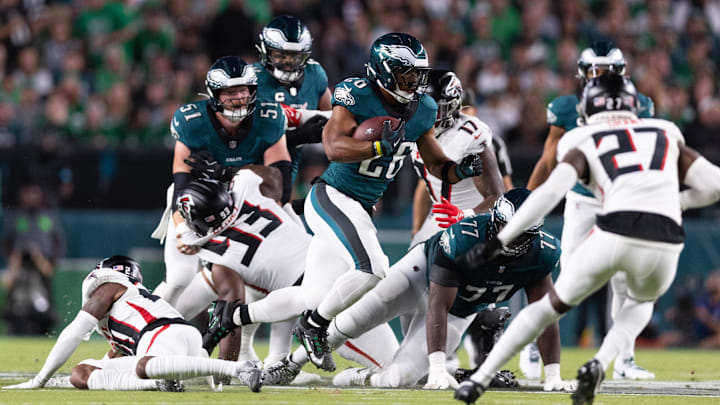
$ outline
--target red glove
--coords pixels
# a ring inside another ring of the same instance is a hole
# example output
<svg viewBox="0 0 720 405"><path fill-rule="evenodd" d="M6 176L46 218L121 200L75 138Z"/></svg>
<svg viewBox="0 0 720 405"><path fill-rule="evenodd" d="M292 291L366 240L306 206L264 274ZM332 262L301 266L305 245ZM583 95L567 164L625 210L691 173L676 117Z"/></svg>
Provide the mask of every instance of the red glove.
<svg viewBox="0 0 720 405"><path fill-rule="evenodd" d="M465 218L466 212L460 209L444 197L441 197L441 203L432 205L432 213L436 214L435 219L441 228L447 228ZM467 214L471 214L468 211Z"/></svg>
<svg viewBox="0 0 720 405"><path fill-rule="evenodd" d="M300 125L301 117L302 116L301 112L294 108L290 106L284 104L280 104L287 119L288 127L296 127Z"/></svg>

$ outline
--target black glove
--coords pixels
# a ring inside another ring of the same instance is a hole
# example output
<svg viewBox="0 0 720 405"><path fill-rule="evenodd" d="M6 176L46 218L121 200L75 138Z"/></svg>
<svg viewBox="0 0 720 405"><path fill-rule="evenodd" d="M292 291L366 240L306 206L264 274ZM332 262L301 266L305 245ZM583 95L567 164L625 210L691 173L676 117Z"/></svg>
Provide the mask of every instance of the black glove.
<svg viewBox="0 0 720 405"><path fill-rule="evenodd" d="M328 120L327 118L321 115L315 115L303 124L299 126L293 131L288 131L286 132L288 147L292 147L305 144L318 143L322 142L322 132Z"/></svg>
<svg viewBox="0 0 720 405"><path fill-rule="evenodd" d="M455 173L457 177L461 180L465 178L477 176L481 174L483 166L482 160L479 154L471 154L473 155L468 155L463 158L460 163L455 166Z"/></svg>
<svg viewBox="0 0 720 405"><path fill-rule="evenodd" d="M476 267L484 264L498 257L502 252L502 244L497 238L493 238L484 243L478 243L465 254L456 258L456 261L463 260L471 267Z"/></svg>
<svg viewBox="0 0 720 405"><path fill-rule="evenodd" d="M183 161L191 167L191 174L198 179L207 179L223 181L229 181L234 173L230 168L225 167L216 160L209 151L205 150L191 153L191 155Z"/></svg>
<svg viewBox="0 0 720 405"><path fill-rule="evenodd" d="M382 137L380 143L382 152L382 156L389 156L394 154L403 140L405 135L405 122L401 121L397 128L393 130L391 127L391 121L386 119L383 123Z"/></svg>
<svg viewBox="0 0 720 405"><path fill-rule="evenodd" d="M218 300L213 303L208 311L210 316L208 330L203 336L203 346L209 355L211 354L217 344L226 336L234 332L236 326L233 321L233 314L236 308L241 305L240 299L230 303L223 300Z"/></svg>

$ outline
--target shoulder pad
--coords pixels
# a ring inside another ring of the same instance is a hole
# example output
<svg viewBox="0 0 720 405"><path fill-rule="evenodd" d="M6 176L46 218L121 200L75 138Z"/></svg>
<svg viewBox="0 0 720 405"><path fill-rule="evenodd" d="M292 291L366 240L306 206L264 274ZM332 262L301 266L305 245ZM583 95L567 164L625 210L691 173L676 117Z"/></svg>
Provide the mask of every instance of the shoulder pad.
<svg viewBox="0 0 720 405"><path fill-rule="evenodd" d="M286 121L285 115L279 103L273 102L264 102L259 104L254 113L253 120L253 129L254 131L256 124L259 130L256 133L270 144L276 143L285 133Z"/></svg>
<svg viewBox="0 0 720 405"><path fill-rule="evenodd" d="M575 119L577 112L576 108L578 101L576 95L564 95L556 98L547 105L547 118L548 124L564 127L568 119Z"/></svg>
<svg viewBox="0 0 720 405"><path fill-rule="evenodd" d="M123 285L127 287L133 286L128 277L114 270L100 269L91 272L84 280L82 286L82 306L86 303L95 290L103 284L111 282Z"/></svg>
<svg viewBox="0 0 720 405"><path fill-rule="evenodd" d="M641 93L638 93L638 99L639 105L638 114L637 114L639 118L653 118L655 115L655 111L654 104L651 98Z"/></svg>
<svg viewBox="0 0 720 405"><path fill-rule="evenodd" d="M320 65L320 63L315 60L311 58L307 60L307 64L310 65Z"/></svg>
<svg viewBox="0 0 720 405"><path fill-rule="evenodd" d="M258 187L263 181L262 177L261 177L249 169L243 169L238 171L231 181L230 190L235 193L240 193L240 195L244 195L246 189L253 187Z"/></svg>
<svg viewBox="0 0 720 405"><path fill-rule="evenodd" d="M464 135L468 135L469 140L467 153L478 153L483 151L488 146L492 144L492 130L482 121L477 117L461 114L462 123L459 128L458 132L462 132Z"/></svg>
<svg viewBox="0 0 720 405"><path fill-rule="evenodd" d="M356 77L352 77L346 79L335 86L332 96L332 104L347 107L356 106L358 97L362 97L368 94L370 90L370 83L367 79Z"/></svg>

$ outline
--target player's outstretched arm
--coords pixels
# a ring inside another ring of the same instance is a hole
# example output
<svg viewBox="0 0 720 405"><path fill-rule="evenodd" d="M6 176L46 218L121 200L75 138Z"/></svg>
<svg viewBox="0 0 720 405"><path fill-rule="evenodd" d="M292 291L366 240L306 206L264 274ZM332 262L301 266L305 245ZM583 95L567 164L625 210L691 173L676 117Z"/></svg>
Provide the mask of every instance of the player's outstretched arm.
<svg viewBox="0 0 720 405"><path fill-rule="evenodd" d="M548 326L539 336L537 340L538 348L544 364L545 374L545 380L543 389L546 391L554 391L558 390L571 391L575 390L575 385L573 381L563 381L560 374L561 343L558 321L556 321ZM536 302L553 290L553 285L551 276L549 273L546 277L526 287L525 290L529 303Z"/></svg>
<svg viewBox="0 0 720 405"><path fill-rule="evenodd" d="M426 334L428 350L429 367L428 374L428 379L424 389L438 389L457 388L458 384L454 377L447 372L446 363L447 321L449 312L457 293L457 287L450 287L441 285L431 281L429 289L428 310L426 322ZM446 273L450 271L446 269L440 269L433 265L433 271Z"/></svg>
<svg viewBox="0 0 720 405"><path fill-rule="evenodd" d="M560 139L565 132L564 128L553 125L551 125L548 135L546 139L541 157L535 166L528 182L527 189L532 190L538 187L546 181L552 171L556 166L557 162L556 161L557 146Z"/></svg>
<svg viewBox="0 0 720 405"><path fill-rule="evenodd" d="M575 184L579 178L586 178L588 173L587 161L582 152L577 149L573 149L566 154L564 159L553 171L548 179L537 189L533 191L517 212L497 236L497 240L506 245L513 240L539 219L545 216L563 199L565 195Z"/></svg>
<svg viewBox="0 0 720 405"><path fill-rule="evenodd" d="M465 156L459 165L454 162L445 155L441 147L435 138L433 127L416 141L420 155L425 163L425 166L430 173L441 180L454 184L465 178L477 176L481 174L482 170L482 161L478 155L471 155Z"/></svg>
<svg viewBox="0 0 720 405"><path fill-rule="evenodd" d="M716 203L720 198L720 167L714 165L694 150L683 145L680 145L679 168L680 182L692 187L680 193L681 206L683 210L703 207Z"/></svg>
<svg viewBox="0 0 720 405"><path fill-rule="evenodd" d="M427 188L423 180L419 180L415 190L413 198L413 215L412 230L411 234L414 236L421 228L432 206L432 202L429 195Z"/></svg>
<svg viewBox="0 0 720 405"><path fill-rule="evenodd" d="M483 201L472 210L476 213L483 212L492 208L496 200L504 193L505 189L504 183L500 171L496 156L492 148L486 147L480 154L483 164L483 172L478 176L473 177L473 181L478 191L483 195Z"/></svg>
<svg viewBox="0 0 720 405"><path fill-rule="evenodd" d="M345 163L359 162L371 158L375 155L372 142L358 140L351 136L353 131L357 124L352 113L347 108L337 105L333 107L333 112L322 133L322 141L326 155L330 161Z"/></svg>
<svg viewBox="0 0 720 405"><path fill-rule="evenodd" d="M99 319L103 318L117 298L123 294L127 287L114 283L105 283L96 289L76 317L60 334L41 370L34 378L24 383L6 387L3 389L25 389L42 388L53 375L69 358L74 352L82 340L97 324Z"/></svg>

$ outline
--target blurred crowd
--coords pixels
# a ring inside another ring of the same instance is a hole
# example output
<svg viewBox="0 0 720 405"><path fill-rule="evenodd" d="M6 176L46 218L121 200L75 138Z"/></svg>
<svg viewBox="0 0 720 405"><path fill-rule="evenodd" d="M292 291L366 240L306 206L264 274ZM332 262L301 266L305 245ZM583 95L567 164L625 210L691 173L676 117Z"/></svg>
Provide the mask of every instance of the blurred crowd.
<svg viewBox="0 0 720 405"><path fill-rule="evenodd" d="M331 86L349 75L363 75L370 45L377 36L390 31L406 31L418 37L427 48L433 67L455 69L466 87L475 90L478 116L507 141L511 158L530 169L540 153L547 130L545 107L555 96L577 92L576 63L581 50L600 38L612 40L622 49L639 90L654 99L656 116L676 122L684 131L688 144L703 151L712 161L720 162L720 143L715 138L720 126L720 98L717 69L720 64L720 0L214 0L0 0L0 151L30 145L41 152L41 156L70 155L78 148L102 150L159 148L169 152L173 142L168 129L171 114L179 105L197 98L204 89L205 74L212 61L221 55L236 54L251 62L257 60L257 33L275 15L286 13L300 16L314 36L313 57L326 68ZM71 181L72 174L56 163L60 184ZM516 178L516 184L524 184L528 178Z"/></svg>

